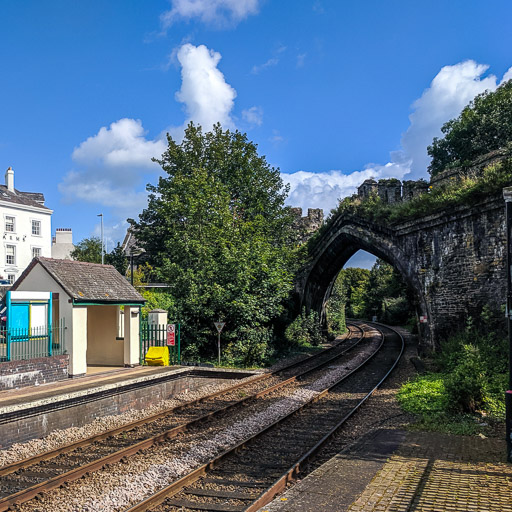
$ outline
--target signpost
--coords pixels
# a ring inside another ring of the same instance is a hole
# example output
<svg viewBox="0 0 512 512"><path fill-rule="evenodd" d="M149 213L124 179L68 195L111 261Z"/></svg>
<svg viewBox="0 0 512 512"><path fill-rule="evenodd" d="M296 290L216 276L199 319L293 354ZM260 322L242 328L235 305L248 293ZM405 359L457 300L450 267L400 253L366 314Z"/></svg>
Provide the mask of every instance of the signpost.
<svg viewBox="0 0 512 512"><path fill-rule="evenodd" d="M220 339L220 335L225 325L225 322L219 322L214 322L214 324L217 330L218 334L218 363L220 367L221 357Z"/></svg>
<svg viewBox="0 0 512 512"><path fill-rule="evenodd" d="M168 324L167 327L167 338L166 342L167 346L175 346L175 324Z"/></svg>

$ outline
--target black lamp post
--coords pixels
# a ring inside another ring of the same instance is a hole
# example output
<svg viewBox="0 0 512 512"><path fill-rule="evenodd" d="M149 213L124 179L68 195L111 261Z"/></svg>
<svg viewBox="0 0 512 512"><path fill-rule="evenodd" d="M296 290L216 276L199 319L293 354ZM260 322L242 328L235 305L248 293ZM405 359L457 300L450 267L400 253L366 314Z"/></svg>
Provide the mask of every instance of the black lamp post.
<svg viewBox="0 0 512 512"><path fill-rule="evenodd" d="M508 326L509 348L509 370L508 389L505 394L506 416L506 432L507 454L507 461L512 463L512 187L507 187L503 189L503 195L505 200L506 210L507 250L507 306L506 313Z"/></svg>

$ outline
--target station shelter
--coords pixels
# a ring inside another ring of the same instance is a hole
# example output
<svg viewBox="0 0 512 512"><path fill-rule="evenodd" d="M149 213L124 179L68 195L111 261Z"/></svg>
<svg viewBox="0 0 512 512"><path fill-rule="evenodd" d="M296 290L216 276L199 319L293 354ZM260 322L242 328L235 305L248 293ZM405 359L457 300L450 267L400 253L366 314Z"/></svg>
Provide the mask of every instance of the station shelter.
<svg viewBox="0 0 512 512"><path fill-rule="evenodd" d="M51 310L54 323L58 322L65 327L66 348L69 355L69 376L80 376L87 373L88 367L105 366L134 366L140 363L139 327L141 306L145 303L144 299L128 281L113 266L67 260L39 257L34 259L13 286L11 291L28 292L51 292Z"/></svg>

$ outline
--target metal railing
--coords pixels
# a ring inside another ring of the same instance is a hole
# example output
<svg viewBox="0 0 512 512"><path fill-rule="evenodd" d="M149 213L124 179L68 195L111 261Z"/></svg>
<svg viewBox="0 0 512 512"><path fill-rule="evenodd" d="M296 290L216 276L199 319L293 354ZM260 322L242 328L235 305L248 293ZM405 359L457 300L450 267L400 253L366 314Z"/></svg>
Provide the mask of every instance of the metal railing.
<svg viewBox="0 0 512 512"><path fill-rule="evenodd" d="M61 319L58 326L46 327L22 328L15 328L7 329L4 327L0 327L0 361L26 360L55 355L61 355L66 353L65 334L66 329L64 319Z"/></svg>
<svg viewBox="0 0 512 512"><path fill-rule="evenodd" d="M180 364L180 324L175 324L175 330L174 345L167 345L167 325L163 324L159 325L155 324L150 324L143 320L140 324L140 363L145 365L145 355L150 347L155 346L167 346L169 351L170 364Z"/></svg>

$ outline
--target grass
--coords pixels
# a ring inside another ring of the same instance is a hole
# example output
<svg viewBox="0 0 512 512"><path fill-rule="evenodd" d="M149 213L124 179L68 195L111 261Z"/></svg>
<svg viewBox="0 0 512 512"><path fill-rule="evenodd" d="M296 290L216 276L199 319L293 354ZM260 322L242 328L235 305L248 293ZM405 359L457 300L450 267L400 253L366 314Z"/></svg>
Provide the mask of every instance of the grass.
<svg viewBox="0 0 512 512"><path fill-rule="evenodd" d="M478 319L467 317L466 327L453 335L441 344L440 350L427 361L430 372L418 375L401 386L397 398L403 410L416 415L418 421L413 428L465 435L492 432L494 427L502 428L505 417L505 392L508 378L507 367L508 341L503 320L503 312L484 306Z"/></svg>

